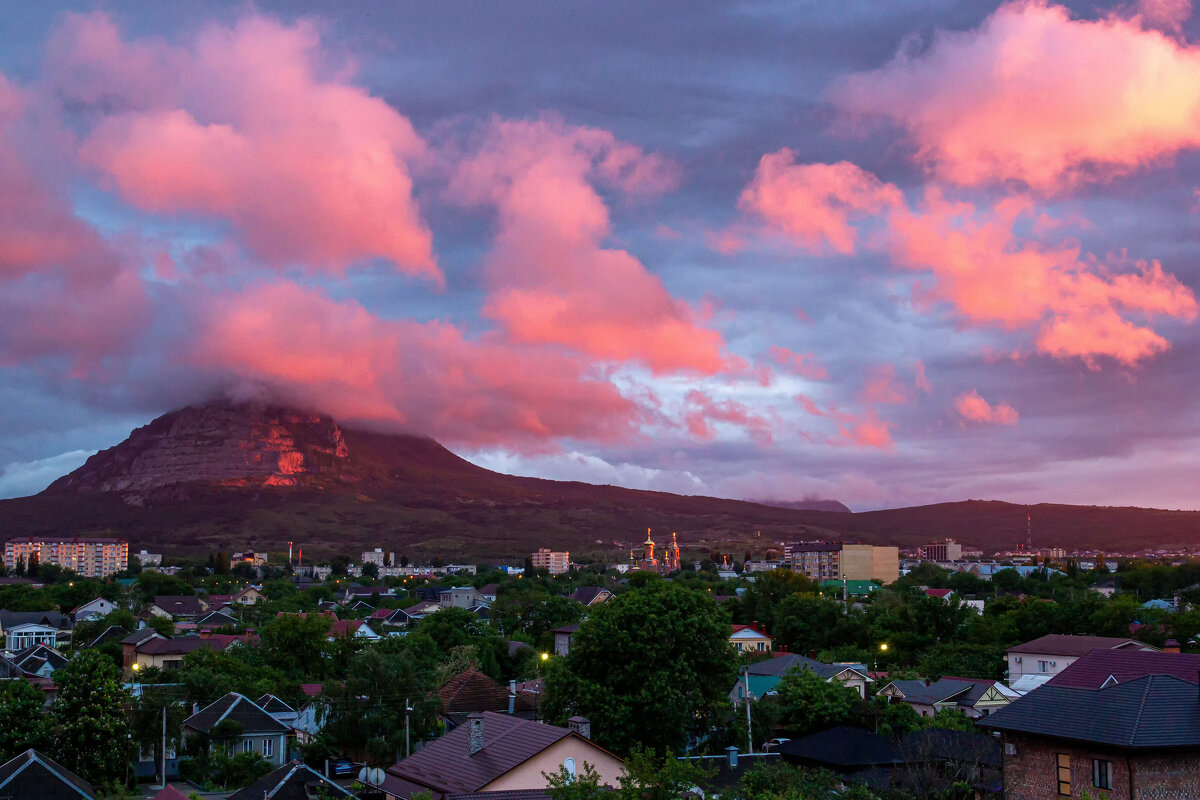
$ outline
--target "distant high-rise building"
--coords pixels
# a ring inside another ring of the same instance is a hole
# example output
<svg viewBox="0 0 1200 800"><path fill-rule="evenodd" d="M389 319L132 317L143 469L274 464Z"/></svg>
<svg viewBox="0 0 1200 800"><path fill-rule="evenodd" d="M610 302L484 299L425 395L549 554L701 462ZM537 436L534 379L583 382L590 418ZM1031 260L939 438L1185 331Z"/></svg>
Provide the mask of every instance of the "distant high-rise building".
<svg viewBox="0 0 1200 800"><path fill-rule="evenodd" d="M887 584L899 578L899 551L897 547L879 546L822 541L784 544L784 559L794 571L805 575L814 581L837 580L872 580Z"/></svg>
<svg viewBox="0 0 1200 800"><path fill-rule="evenodd" d="M15 570L19 563L27 565L34 555L40 564L52 564L75 572L84 577L104 577L128 569L128 542L114 538L76 537L69 539L13 539L5 543L4 563L8 570Z"/></svg>
<svg viewBox="0 0 1200 800"><path fill-rule="evenodd" d="M547 548L541 548L531 555L532 567L536 569L540 568L548 570L550 574L560 574L569 570L569 551L552 551Z"/></svg>
<svg viewBox="0 0 1200 800"><path fill-rule="evenodd" d="M918 555L921 560L935 562L952 562L961 560L963 556L962 546L950 538L943 542L919 546Z"/></svg>
<svg viewBox="0 0 1200 800"><path fill-rule="evenodd" d="M363 551L361 557L361 561L363 565L372 563L381 568L386 566L385 559L385 552L380 548L375 548L371 551Z"/></svg>

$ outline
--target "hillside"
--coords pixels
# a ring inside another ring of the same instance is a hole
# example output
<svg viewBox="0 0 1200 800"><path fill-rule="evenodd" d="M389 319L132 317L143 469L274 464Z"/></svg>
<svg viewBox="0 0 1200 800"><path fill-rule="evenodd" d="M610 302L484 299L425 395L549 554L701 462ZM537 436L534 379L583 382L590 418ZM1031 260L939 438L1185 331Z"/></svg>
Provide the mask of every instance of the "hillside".
<svg viewBox="0 0 1200 800"><path fill-rule="evenodd" d="M441 555L446 558L520 558L540 545L619 558L652 527L657 540L675 530L688 553L764 551L777 541L828 538L884 544L912 545L947 537L994 552L1025 540L1026 512L1032 515L1034 545L1118 549L1200 543L1200 512L1051 505L1024 506L992 501L970 501L852 514L833 501L820 510L789 508L790 503L757 503L509 476L474 466L429 438L344 429L326 416L288 409L223 403L185 409L160 417L34 497L0 501L5 538L34 534L85 535L108 531L130 538L132 546L186 553L230 549L282 550L292 540L312 556L379 546L411 555Z"/></svg>

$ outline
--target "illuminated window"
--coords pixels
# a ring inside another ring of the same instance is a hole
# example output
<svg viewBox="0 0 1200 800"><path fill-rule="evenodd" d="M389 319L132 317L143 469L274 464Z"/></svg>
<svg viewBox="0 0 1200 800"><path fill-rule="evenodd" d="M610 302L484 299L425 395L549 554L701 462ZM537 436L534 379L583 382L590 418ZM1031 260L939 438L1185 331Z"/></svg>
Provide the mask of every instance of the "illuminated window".
<svg viewBox="0 0 1200 800"><path fill-rule="evenodd" d="M1071 773L1070 754L1059 753L1057 756L1057 780L1058 794L1062 796L1070 796L1071 792Z"/></svg>

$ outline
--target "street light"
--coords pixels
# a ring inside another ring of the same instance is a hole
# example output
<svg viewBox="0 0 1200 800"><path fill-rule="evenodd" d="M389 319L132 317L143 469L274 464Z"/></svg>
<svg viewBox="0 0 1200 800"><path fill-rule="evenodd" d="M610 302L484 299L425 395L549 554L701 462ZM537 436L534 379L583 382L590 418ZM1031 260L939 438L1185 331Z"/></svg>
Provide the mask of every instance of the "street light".
<svg viewBox="0 0 1200 800"><path fill-rule="evenodd" d="M879 646L880 653L886 653L888 649L888 643L881 643ZM873 667L872 671L877 671L877 655L873 660Z"/></svg>
<svg viewBox="0 0 1200 800"><path fill-rule="evenodd" d="M541 660L544 661L548 660L550 654L546 652L542 652L540 655Z"/></svg>

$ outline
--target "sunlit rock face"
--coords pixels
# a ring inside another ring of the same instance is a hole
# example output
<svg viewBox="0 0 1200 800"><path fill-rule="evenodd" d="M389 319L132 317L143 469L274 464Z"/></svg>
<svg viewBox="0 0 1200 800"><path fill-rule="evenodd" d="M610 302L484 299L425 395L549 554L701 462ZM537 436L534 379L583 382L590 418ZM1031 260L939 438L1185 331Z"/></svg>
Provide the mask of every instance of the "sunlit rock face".
<svg viewBox="0 0 1200 800"><path fill-rule="evenodd" d="M134 431L127 440L90 458L82 467L54 483L49 491L71 491L81 493L118 493L128 502L138 505L170 488L198 484L241 487L270 486L296 486L312 480L349 455L341 428L330 417L283 408L251 404L219 403L176 411Z"/></svg>

